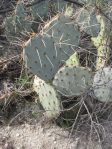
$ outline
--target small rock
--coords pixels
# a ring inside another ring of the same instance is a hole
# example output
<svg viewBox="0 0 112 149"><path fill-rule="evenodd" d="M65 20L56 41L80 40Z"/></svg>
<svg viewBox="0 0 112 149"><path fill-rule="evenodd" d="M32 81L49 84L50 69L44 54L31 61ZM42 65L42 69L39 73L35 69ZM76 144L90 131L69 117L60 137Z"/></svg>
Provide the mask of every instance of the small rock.
<svg viewBox="0 0 112 149"><path fill-rule="evenodd" d="M18 133L17 132L16 137L19 137L21 135Z"/></svg>

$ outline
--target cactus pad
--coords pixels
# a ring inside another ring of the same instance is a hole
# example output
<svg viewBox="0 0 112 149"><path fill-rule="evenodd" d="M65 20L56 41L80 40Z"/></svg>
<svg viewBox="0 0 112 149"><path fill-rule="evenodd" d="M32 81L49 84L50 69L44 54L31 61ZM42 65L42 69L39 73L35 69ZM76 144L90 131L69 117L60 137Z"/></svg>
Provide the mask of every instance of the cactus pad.
<svg viewBox="0 0 112 149"><path fill-rule="evenodd" d="M60 113L61 108L60 107L60 98L56 91L53 87L53 86L50 85L46 83L42 80L41 80L37 77L35 77L34 82L34 90L38 93L40 102L45 110L46 112L46 116L50 118L56 118Z"/></svg>
<svg viewBox="0 0 112 149"><path fill-rule="evenodd" d="M80 27L80 30L83 31L92 36L97 36L100 30L100 27L98 22L97 21L95 11L93 11L89 12L89 11L84 9L83 7L82 9L77 12L78 13L77 16L76 21Z"/></svg>
<svg viewBox="0 0 112 149"><path fill-rule="evenodd" d="M25 18L25 12L23 3L18 3L15 10L15 22L18 27L17 28L21 30L21 28L22 30L24 26L25 28L24 24Z"/></svg>
<svg viewBox="0 0 112 149"><path fill-rule="evenodd" d="M51 8L54 10L52 11L60 12L64 12L67 7L69 3L63 0L52 0L54 1L51 0L50 2Z"/></svg>
<svg viewBox="0 0 112 149"><path fill-rule="evenodd" d="M52 80L52 79L59 68L59 67L61 64L61 54L62 54L59 47L58 46L55 50L55 47L53 39L50 37L46 37L48 36L41 37L41 35L37 36L38 37L33 38L26 43L26 47L24 49L24 59L27 67L31 69L31 71L42 79L46 81ZM65 54L65 58L67 59L68 58Z"/></svg>
<svg viewBox="0 0 112 149"><path fill-rule="evenodd" d="M43 21L46 17L47 19L50 14L50 12L54 13L55 12L64 12L68 4L68 3L63 0L45 0L47 1L42 1L38 3L36 4L38 5L34 5L30 7L32 8L30 10L32 15L35 21L37 19L42 21L42 19ZM35 0L34 1L35 3Z"/></svg>
<svg viewBox="0 0 112 149"><path fill-rule="evenodd" d="M67 61L66 60L66 65L70 67L73 66L71 67L75 66L79 66L80 64L78 56L78 53L76 51L72 56L71 55Z"/></svg>
<svg viewBox="0 0 112 149"><path fill-rule="evenodd" d="M64 95L69 96L76 96L80 95L86 91L92 83L92 75L91 71L85 68L81 67L77 67L73 66L74 67L70 66L72 67L64 66L66 67L63 67L59 70L55 76L54 81L53 79L53 84L59 92L60 92Z"/></svg>
<svg viewBox="0 0 112 149"><path fill-rule="evenodd" d="M77 26L73 23L71 18L67 16L61 15L60 16L58 15L52 19L50 23L48 21L48 23L45 27L45 34L49 34L48 35L52 36L57 44L60 44L60 46L65 46L64 48L68 49L68 47L70 52L72 50L70 50L72 46L74 50L75 49L78 47L80 38L80 33Z"/></svg>
<svg viewBox="0 0 112 149"><path fill-rule="evenodd" d="M99 101L106 102L111 102L112 100L112 68L108 67L104 67L106 68L103 68L97 71L94 77L93 86L95 96L97 97Z"/></svg>
<svg viewBox="0 0 112 149"><path fill-rule="evenodd" d="M36 18L37 19L42 20L45 16L46 18L49 12L49 0L45 0L47 1L43 1L36 4L38 5L35 5L31 6L31 7L30 11L35 21ZM35 1L34 0L34 2L35 2Z"/></svg>
<svg viewBox="0 0 112 149"><path fill-rule="evenodd" d="M32 23L27 20L25 20L25 14L23 2L22 4L21 2L17 4L14 15L10 16L12 17L7 17L5 20L5 31L6 31L5 33L8 39L9 40L11 41L16 39L17 41L18 37L20 37L21 33L23 34L24 31L26 33L31 31L32 29L31 30L31 25Z"/></svg>
<svg viewBox="0 0 112 149"><path fill-rule="evenodd" d="M31 39L25 44L24 51L24 59L27 67L30 68L33 73L38 76L42 79L46 81L51 81L58 70L65 62L74 52L79 43L80 35L80 34L77 28L72 24L67 24L65 23L69 23L70 19L65 17L62 17L62 19L55 22L57 24L51 24L54 25L51 30L51 28L45 28L44 34L41 34L37 35ZM52 30L54 33L53 37L52 35ZM63 40L65 41L61 41L61 37Z"/></svg>
<svg viewBox="0 0 112 149"><path fill-rule="evenodd" d="M105 67L103 66L107 65L107 63L110 57L110 49L109 45L110 45L109 28L108 25L106 23L106 18L102 17L104 16L98 15L97 14L97 19L100 24L100 28L101 28L99 33L97 37L92 37L91 39L96 47L97 49L97 55L96 66L96 70L100 70L98 69Z"/></svg>

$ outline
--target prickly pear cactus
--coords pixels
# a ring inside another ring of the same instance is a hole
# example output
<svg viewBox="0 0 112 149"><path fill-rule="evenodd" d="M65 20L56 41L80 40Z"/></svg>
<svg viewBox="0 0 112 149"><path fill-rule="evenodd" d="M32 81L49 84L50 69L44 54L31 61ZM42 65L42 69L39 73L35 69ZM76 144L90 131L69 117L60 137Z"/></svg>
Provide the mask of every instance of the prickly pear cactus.
<svg viewBox="0 0 112 149"><path fill-rule="evenodd" d="M101 29L97 37L92 37L91 40L92 40L94 45L96 46L97 50L97 55L96 66L96 70L98 70L103 67L106 66L108 61L110 57L110 46L109 48L110 43L110 39L108 29L105 27L107 26L105 21L106 21L104 17L100 15L98 15L97 18L98 22L100 23Z"/></svg>
<svg viewBox="0 0 112 149"><path fill-rule="evenodd" d="M71 52L71 48L73 49L72 51L76 49L78 47L80 38L80 33L77 26L75 25L74 24L69 16L62 15L58 15L52 19L50 23L48 21L48 25L47 23L44 30L45 33L54 38L54 39L58 46L59 45L64 49L66 50L64 51L68 51L69 48L69 52Z"/></svg>
<svg viewBox="0 0 112 149"><path fill-rule="evenodd" d="M37 19L42 20L46 17L48 16L49 12L49 0L45 1L43 1L36 4L38 5L35 5L31 6L30 11L32 15L32 16L34 19L35 21ZM32 1L35 2L35 1L36 0Z"/></svg>
<svg viewBox="0 0 112 149"><path fill-rule="evenodd" d="M81 65L80 64L79 62L78 53L76 52L71 56L70 57L66 62L66 65L70 67L77 66Z"/></svg>
<svg viewBox="0 0 112 149"><path fill-rule="evenodd" d="M34 5L30 7L32 8L30 10L32 15L34 19L34 20L38 20L37 19L42 21L46 19L44 18L48 18L49 15L53 15L49 13L58 13L56 12L60 13L64 12L68 6L68 3L66 1L62 0L45 0L47 1L42 1L38 3L36 4L38 5ZM35 0L32 1L35 2Z"/></svg>
<svg viewBox="0 0 112 149"><path fill-rule="evenodd" d="M18 3L20 4L17 4L15 11L15 21L17 28L18 29L22 30L24 28L22 27L26 27L24 26L25 14L24 5L22 3Z"/></svg>
<svg viewBox="0 0 112 149"><path fill-rule="evenodd" d="M38 76L42 79L46 81L51 81L58 70L65 62L74 52L79 43L80 36L80 32L78 31L77 27L72 24L68 24L66 23L70 23L70 18L63 16L60 17L56 17L54 21L50 23L50 25L49 26L44 28L44 30L43 34L37 35L29 40L25 45L24 50L24 59L27 67L30 68L33 73ZM52 29L51 27L52 25Z"/></svg>
<svg viewBox="0 0 112 149"><path fill-rule="evenodd" d="M30 22L26 20L25 19L25 14L24 7L23 3L19 2L16 7L14 15L10 17L7 17L5 20L5 27L6 33L5 31L7 38L7 39L12 41L13 40L17 40L17 39L21 34L21 33L23 34L31 31L31 22Z"/></svg>
<svg viewBox="0 0 112 149"><path fill-rule="evenodd" d="M83 94L92 84L92 72L88 69L82 67L70 66L67 66L63 67L59 70L55 76L54 81L53 79L53 84L60 93L66 96L77 96Z"/></svg>
<svg viewBox="0 0 112 149"><path fill-rule="evenodd" d="M53 81L53 84L59 92L61 92L63 95L68 96L77 96L83 94L92 84L92 73L88 68L80 67L79 59L78 57L78 53L76 52L66 61L66 65L64 67L60 68L58 72L56 74Z"/></svg>
<svg viewBox="0 0 112 149"><path fill-rule="evenodd" d="M98 14L97 19L101 26L101 29L99 33L98 37L95 37L91 38L93 42L97 49L97 54L96 69L97 71L94 77L93 83L93 87L95 95L99 101L105 102L109 102L112 101L112 96L111 92L112 88L112 69L110 67L106 67L108 61L110 57L110 36L108 30L108 24L105 19L105 18L100 15L99 16Z"/></svg>
<svg viewBox="0 0 112 149"><path fill-rule="evenodd" d="M96 14L94 10L89 11L83 8L82 8L78 11L77 12L76 16L76 21L80 28L80 30L85 32L90 35L94 37L95 36L97 36L100 30L100 28L99 23L98 23L96 18Z"/></svg>
<svg viewBox="0 0 112 149"><path fill-rule="evenodd" d="M103 68L96 72L95 77L94 75L93 87L95 95L98 99L99 101L104 102L112 102L112 68L110 67L106 67L104 68Z"/></svg>
<svg viewBox="0 0 112 149"><path fill-rule="evenodd" d="M63 0L52 0L54 1L51 0L50 3L51 8L53 11L61 13L64 12L67 7L68 7L69 3Z"/></svg>
<svg viewBox="0 0 112 149"><path fill-rule="evenodd" d="M58 95L55 89L52 85L46 83L42 80L41 80L37 77L35 77L34 82L34 90L38 93L39 97L39 100L41 104L45 110L46 114L47 117L51 118L55 118L59 116L61 110L60 99L59 93Z"/></svg>

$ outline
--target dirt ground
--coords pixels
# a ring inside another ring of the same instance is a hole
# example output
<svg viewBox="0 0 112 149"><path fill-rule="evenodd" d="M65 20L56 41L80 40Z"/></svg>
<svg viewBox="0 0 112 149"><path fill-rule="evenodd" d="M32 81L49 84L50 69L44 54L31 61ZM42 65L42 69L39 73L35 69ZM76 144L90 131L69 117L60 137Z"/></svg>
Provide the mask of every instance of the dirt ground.
<svg viewBox="0 0 112 149"><path fill-rule="evenodd" d="M38 112L40 109L39 105L35 103L35 95L30 89L31 82L27 83L27 89L26 86L22 88L20 84L19 84L15 87L15 79L21 76L23 70L23 66L21 62L21 58L22 48L17 45L13 45L8 42L5 37L3 23L4 19L7 15L8 10L12 9L15 4L15 0L0 0L0 105L2 105L2 109L0 106L0 149L112 149L112 122L111 109L107 120L106 118L101 121L101 123L94 121L90 126L89 123L90 119L83 125L79 123L74 129L71 136L71 128L59 127L56 122L46 119L43 112ZM96 132L91 131L95 124ZM14 93L16 87L16 95ZM112 110L112 105L110 105ZM9 16L10 11L8 13ZM19 90L17 86L19 86Z"/></svg>
<svg viewBox="0 0 112 149"><path fill-rule="evenodd" d="M83 138L83 135L82 137L70 138L69 140L68 136L68 132L54 125L51 126L47 124L47 126L43 126L39 123L35 125L31 125L25 124L20 126L12 127L6 127L0 128L0 149L4 148L5 149L101 149L100 145L96 144L98 143L92 142L89 143L85 140L80 138ZM45 123L44 125L46 125Z"/></svg>

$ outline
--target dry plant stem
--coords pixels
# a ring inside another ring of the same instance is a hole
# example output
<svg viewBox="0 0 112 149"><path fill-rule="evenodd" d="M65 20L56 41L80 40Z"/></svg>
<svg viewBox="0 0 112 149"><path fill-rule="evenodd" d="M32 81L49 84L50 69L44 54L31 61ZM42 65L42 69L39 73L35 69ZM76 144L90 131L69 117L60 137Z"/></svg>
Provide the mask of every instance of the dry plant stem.
<svg viewBox="0 0 112 149"><path fill-rule="evenodd" d="M3 94L0 98L0 101L4 100L6 98L11 96L13 94L11 93L7 93Z"/></svg>
<svg viewBox="0 0 112 149"><path fill-rule="evenodd" d="M20 57L22 55L18 54L20 55L17 55L6 60L2 61L0 61L0 66L9 61L11 61Z"/></svg>

